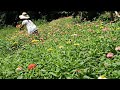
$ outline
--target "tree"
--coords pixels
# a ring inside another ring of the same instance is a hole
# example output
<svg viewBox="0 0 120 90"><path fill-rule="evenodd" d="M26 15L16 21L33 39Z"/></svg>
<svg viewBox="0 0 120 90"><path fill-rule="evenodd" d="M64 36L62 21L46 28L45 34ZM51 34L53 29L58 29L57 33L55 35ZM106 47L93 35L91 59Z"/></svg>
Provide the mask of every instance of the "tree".
<svg viewBox="0 0 120 90"><path fill-rule="evenodd" d="M106 12L104 11L73 11L73 18L75 18L78 14L80 17L80 22L82 19L83 21L85 17L87 19L85 20L90 20L90 21L94 20L95 17L96 19L102 14ZM114 21L114 17L115 19L114 14L114 12L116 16L119 17L120 17L119 13L116 11L108 11L110 14L110 20L113 21ZM82 13L79 13L80 12Z"/></svg>

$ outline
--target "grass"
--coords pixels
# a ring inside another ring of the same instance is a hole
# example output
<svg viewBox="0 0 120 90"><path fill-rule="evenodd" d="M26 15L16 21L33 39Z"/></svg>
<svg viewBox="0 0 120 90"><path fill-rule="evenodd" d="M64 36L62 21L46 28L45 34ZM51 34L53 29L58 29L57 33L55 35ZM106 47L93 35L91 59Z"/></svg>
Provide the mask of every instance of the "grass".
<svg viewBox="0 0 120 90"><path fill-rule="evenodd" d="M65 18L61 18L53 21L49 23L37 23L39 30L39 36L34 36L32 35L28 36L26 30L22 31L20 31L17 29L13 27L4 28L0 33L1 33L0 40L0 62L1 66L0 71L0 78L5 79L96 79L100 76L103 75L107 78L111 79L120 78L120 52L115 50L116 47L120 46L120 34L119 36L120 30L120 22L112 23L105 23L99 20L98 20L91 22L87 21L82 23L75 23L72 17L65 17ZM33 63L37 65L34 69L30 70L28 69L28 65ZM114 54L113 58L108 58L107 59L106 54L110 52L114 53ZM15 70L18 66L22 67L22 70Z"/></svg>

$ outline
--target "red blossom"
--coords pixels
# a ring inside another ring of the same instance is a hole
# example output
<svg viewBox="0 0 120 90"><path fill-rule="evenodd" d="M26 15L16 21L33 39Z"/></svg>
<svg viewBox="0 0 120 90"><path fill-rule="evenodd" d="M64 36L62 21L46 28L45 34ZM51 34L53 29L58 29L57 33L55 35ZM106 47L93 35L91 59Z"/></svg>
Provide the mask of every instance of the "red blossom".
<svg viewBox="0 0 120 90"><path fill-rule="evenodd" d="M28 67L29 70L31 70L35 68L36 66L36 64L30 64Z"/></svg>
<svg viewBox="0 0 120 90"><path fill-rule="evenodd" d="M114 54L110 52L108 53L107 53L106 57L109 58L113 58Z"/></svg>
<svg viewBox="0 0 120 90"><path fill-rule="evenodd" d="M105 27L106 28L102 29L102 31L108 31L110 29Z"/></svg>

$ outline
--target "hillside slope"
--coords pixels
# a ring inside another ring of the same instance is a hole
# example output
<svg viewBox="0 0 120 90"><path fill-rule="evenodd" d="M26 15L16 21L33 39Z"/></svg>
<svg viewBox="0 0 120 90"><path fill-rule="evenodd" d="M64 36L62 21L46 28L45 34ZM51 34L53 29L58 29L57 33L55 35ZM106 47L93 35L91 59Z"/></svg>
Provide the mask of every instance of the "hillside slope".
<svg viewBox="0 0 120 90"><path fill-rule="evenodd" d="M101 21L87 22L79 23L75 23L73 18L71 17L64 17L66 18L61 18L53 21L49 23L41 24L37 27L39 27L39 36L28 36L25 31L19 31L16 29L15 33L7 36L2 39L0 39L0 62L1 66L0 71L0 78L6 78L31 79L31 78L38 79L36 78L45 79L97 79L99 76L104 75L104 77L109 78L120 78L119 68L120 62L120 54L119 50L120 42L120 34L119 36L120 31L119 22L115 23L105 23ZM35 66L32 70L27 69L29 64L36 64L36 68ZM110 52L111 53L112 53L109 57L105 55ZM17 67L21 67L23 69L16 70ZM115 48L118 47L117 49Z"/></svg>

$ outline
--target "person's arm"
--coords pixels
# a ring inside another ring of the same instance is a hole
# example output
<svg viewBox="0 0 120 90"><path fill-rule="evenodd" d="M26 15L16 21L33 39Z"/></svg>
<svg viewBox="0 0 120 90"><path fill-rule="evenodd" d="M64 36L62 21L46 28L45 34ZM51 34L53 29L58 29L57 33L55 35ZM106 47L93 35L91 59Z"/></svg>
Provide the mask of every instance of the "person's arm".
<svg viewBox="0 0 120 90"><path fill-rule="evenodd" d="M23 20L21 26L20 25L20 29L21 31L26 23L26 20Z"/></svg>
<svg viewBox="0 0 120 90"><path fill-rule="evenodd" d="M21 31L23 29L24 25L21 24L20 29Z"/></svg>
<svg viewBox="0 0 120 90"><path fill-rule="evenodd" d="M120 17L119 13L116 11L115 12L116 16L119 17Z"/></svg>

